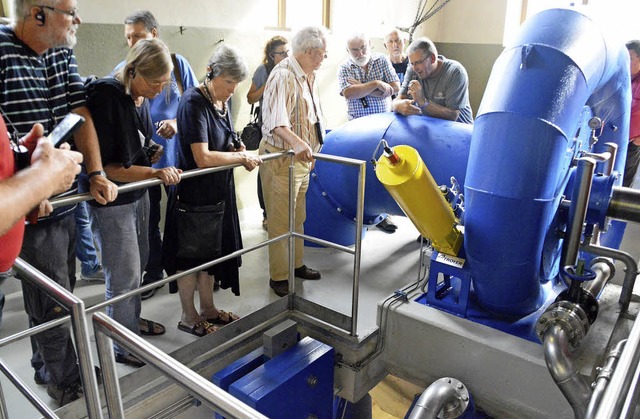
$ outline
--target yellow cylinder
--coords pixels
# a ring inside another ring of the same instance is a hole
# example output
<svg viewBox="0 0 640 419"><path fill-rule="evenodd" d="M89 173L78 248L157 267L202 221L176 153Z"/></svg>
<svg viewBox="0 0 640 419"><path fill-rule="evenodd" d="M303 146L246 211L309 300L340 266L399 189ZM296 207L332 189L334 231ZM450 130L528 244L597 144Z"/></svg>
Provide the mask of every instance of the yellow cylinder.
<svg viewBox="0 0 640 419"><path fill-rule="evenodd" d="M461 233L456 227L458 221L450 205L446 200L416 149L406 145L400 145L392 148L399 158L397 164L392 164L392 160L385 156L381 156L377 163L376 170L377 177L423 236L431 240L434 248L440 252L456 256L462 244L463 238Z"/></svg>

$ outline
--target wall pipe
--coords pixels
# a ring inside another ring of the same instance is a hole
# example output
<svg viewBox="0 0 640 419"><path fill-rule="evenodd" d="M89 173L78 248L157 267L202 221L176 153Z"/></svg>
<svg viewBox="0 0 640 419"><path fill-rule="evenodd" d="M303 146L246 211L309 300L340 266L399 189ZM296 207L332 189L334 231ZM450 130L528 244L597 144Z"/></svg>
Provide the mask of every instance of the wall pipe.
<svg viewBox="0 0 640 419"><path fill-rule="evenodd" d="M605 143L612 142L618 145L619 157L614 165L615 171L622 172L626 156L630 102L628 53L623 43L606 39L598 25L582 13L568 9L550 9L537 14L525 22L516 41L502 53L495 63L474 125L465 182L466 211L465 216L465 249L478 301L488 310L507 316L519 317L533 312L543 304L540 282L545 279L541 273L543 247L553 233L549 228L556 214L571 171L571 163L580 151L605 152ZM591 150L587 149L589 142L579 141L576 133L586 128L585 107L604 121L599 140Z"/></svg>

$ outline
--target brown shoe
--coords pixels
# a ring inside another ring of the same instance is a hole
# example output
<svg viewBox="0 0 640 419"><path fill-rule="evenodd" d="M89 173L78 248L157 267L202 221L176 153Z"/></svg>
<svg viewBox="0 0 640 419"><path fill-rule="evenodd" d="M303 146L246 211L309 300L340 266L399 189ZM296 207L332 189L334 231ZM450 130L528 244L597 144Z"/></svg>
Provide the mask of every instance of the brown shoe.
<svg viewBox="0 0 640 419"><path fill-rule="evenodd" d="M275 281L271 279L270 278L269 284L270 288L274 291L277 296L282 297L288 294L289 292L289 281L287 280L279 281Z"/></svg>
<svg viewBox="0 0 640 419"><path fill-rule="evenodd" d="M321 279L321 275L319 271L309 268L305 265L303 265L300 267L295 269L294 271L295 277L296 277L309 280L317 280Z"/></svg>

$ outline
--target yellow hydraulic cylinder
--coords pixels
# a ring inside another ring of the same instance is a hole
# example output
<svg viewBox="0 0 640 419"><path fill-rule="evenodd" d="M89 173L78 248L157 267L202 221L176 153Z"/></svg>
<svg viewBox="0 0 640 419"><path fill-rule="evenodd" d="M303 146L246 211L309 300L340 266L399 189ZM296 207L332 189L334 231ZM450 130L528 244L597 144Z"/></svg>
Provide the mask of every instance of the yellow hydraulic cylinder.
<svg viewBox="0 0 640 419"><path fill-rule="evenodd" d="M390 153L386 152L378 160L375 172L378 178L422 235L431 240L435 249L442 253L457 256L463 241L462 233L456 228L458 221L450 205L446 200L416 149L406 145L399 145L392 148Z"/></svg>

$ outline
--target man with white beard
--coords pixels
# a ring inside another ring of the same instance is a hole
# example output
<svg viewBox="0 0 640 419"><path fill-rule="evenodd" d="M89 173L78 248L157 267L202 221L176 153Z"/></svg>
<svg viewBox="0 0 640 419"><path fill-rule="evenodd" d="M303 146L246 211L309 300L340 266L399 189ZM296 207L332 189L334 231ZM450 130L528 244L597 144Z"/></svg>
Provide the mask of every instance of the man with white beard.
<svg viewBox="0 0 640 419"><path fill-rule="evenodd" d="M391 96L398 93L400 88L400 81L387 56L372 52L368 36L362 33L356 33L347 40L347 50L350 57L339 67L338 76L340 94L345 97L348 107L348 116L349 120L376 113L387 112L391 110Z"/></svg>
<svg viewBox="0 0 640 419"><path fill-rule="evenodd" d="M392 95L398 94L400 87L400 81L388 57L382 54L372 52L368 36L363 33L356 33L347 40L347 50L350 56L339 68L338 77L340 93L347 101L349 120L372 114L391 111ZM394 233L397 227L391 220L391 216L387 216L376 226L384 231Z"/></svg>

